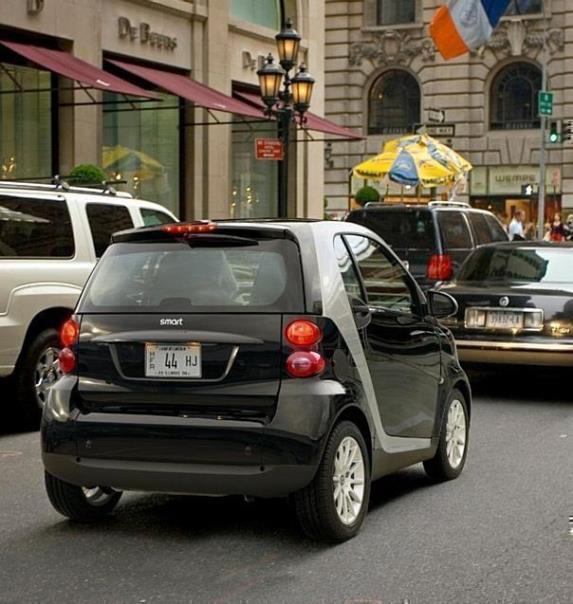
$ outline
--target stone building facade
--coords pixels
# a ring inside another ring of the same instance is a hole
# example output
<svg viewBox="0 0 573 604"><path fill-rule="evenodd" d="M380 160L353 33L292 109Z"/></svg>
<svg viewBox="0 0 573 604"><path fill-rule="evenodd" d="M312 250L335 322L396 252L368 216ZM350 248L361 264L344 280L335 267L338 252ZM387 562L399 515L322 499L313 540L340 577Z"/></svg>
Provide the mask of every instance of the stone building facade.
<svg viewBox="0 0 573 604"><path fill-rule="evenodd" d="M536 200L541 142L537 95L542 86L542 64L547 61L548 86L555 96L554 113L547 126L562 140L548 144L547 169L547 214L573 207L573 147L563 140L568 119L573 119L573 9L567 0L516 0L488 44L476 52L446 63L439 55L428 32L428 25L442 0L326 0L326 115L342 125L359 130L365 137L364 141L332 143L325 151L328 208L338 215L347 208L349 191L363 184L349 178L350 169L364 158L379 153L384 142L428 123L429 110L434 109L445 112L445 124L428 124L429 131L450 144L472 162L475 168L460 198L509 216L518 208L525 208L529 219L534 220L537 212ZM429 191L404 191L380 187L389 200L428 198Z"/></svg>
<svg viewBox="0 0 573 604"><path fill-rule="evenodd" d="M138 68L152 69L157 74L178 74L237 100L239 92L250 92L255 107L258 89L257 68L268 53L277 54L275 36L280 28L281 4L302 36L300 59L317 78L310 111L324 116L324 3L311 0L209 0L1 0L0 5L0 179L51 177L55 172L66 176L76 164L91 163L104 168L109 177L121 176L132 193L164 204L184 219L271 216L277 213L277 162L255 159L255 137L276 137L276 126L230 113L208 111L180 95L143 80L129 71ZM161 102L128 102L120 95L93 89L86 92L81 85L27 60L8 46L15 43L31 48L48 48L64 52L160 96ZM289 215L320 217L323 213L322 143L292 145Z"/></svg>

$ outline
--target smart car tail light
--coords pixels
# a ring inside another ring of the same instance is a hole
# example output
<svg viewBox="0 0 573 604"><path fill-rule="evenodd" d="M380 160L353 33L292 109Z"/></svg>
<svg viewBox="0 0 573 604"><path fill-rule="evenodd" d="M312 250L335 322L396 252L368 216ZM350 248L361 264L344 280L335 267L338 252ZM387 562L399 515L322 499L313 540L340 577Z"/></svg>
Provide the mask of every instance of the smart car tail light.
<svg viewBox="0 0 573 604"><path fill-rule="evenodd" d="M78 323L73 316L64 323L60 331L60 340L63 347L68 348L73 345L76 344L79 338L79 334L80 328Z"/></svg>
<svg viewBox="0 0 573 604"><path fill-rule="evenodd" d="M65 374L69 374L75 369L76 365L76 357L74 353L71 349L67 348L63 348L59 353L58 357L59 365L60 370Z"/></svg>
<svg viewBox="0 0 573 604"><path fill-rule="evenodd" d="M288 358L286 364L287 371L292 377L299 378L306 378L318 375L325 369L325 360L318 352L308 351L298 351L291 354Z"/></svg>
<svg viewBox="0 0 573 604"><path fill-rule="evenodd" d="M217 226L215 223L204 221L196 221L188 223L166 225L161 228L166 233L174 235L178 235L201 234L210 233L216 230Z"/></svg>
<svg viewBox="0 0 573 604"><path fill-rule="evenodd" d="M294 347L299 348L309 348L318 344L322 338L322 330L314 323L307 320L295 320L286 327L285 334L287 342Z"/></svg>
<svg viewBox="0 0 573 604"><path fill-rule="evenodd" d="M451 256L443 254L435 254L430 257L427 268L427 276L430 280L441 281L447 281L453 278L453 264Z"/></svg>

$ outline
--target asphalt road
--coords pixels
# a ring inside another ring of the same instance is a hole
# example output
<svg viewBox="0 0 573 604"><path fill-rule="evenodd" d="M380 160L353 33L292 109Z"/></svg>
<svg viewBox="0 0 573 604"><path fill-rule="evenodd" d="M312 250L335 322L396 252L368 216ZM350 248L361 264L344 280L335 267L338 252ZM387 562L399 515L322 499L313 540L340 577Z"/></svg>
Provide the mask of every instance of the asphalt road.
<svg viewBox="0 0 573 604"><path fill-rule="evenodd" d="M432 485L418 466L382 480L374 485L370 512L361 535L349 542L335 547L318 546L301 537L287 504L277 501L248 504L239 499L208 499L127 494L112 518L97 526L74 526L52 510L45 496L37 433L16 433L5 425L0 436L0 603L132 603L181 602L252 603L317 602L349 604L514 603L573 603L573 526L568 523L573 511L573 393L570 375L525 370L501 378L483 377L474 383L475 397L469 460L462 477L448 484Z"/></svg>

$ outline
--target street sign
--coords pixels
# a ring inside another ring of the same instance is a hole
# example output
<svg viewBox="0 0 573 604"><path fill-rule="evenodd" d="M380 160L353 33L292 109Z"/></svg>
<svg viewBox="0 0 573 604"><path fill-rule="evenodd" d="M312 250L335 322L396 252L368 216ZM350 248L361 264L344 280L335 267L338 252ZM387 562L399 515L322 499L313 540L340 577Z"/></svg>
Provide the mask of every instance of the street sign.
<svg viewBox="0 0 573 604"><path fill-rule="evenodd" d="M261 160L268 160L281 161L284 157L284 151L282 142L278 139L255 139L256 159Z"/></svg>
<svg viewBox="0 0 573 604"><path fill-rule="evenodd" d="M428 121L439 124L444 124L446 116L445 115L445 111L437 109L429 108L428 111Z"/></svg>
<svg viewBox="0 0 573 604"><path fill-rule="evenodd" d="M426 125L420 124L415 124L415 130L417 131L422 128L424 128L424 131L430 136L437 138L451 138L455 137L456 129L456 124L443 124L439 125L435 124L430 124Z"/></svg>
<svg viewBox="0 0 573 604"><path fill-rule="evenodd" d="M550 117L553 115L554 93L545 91L539 91L539 116Z"/></svg>
<svg viewBox="0 0 573 604"><path fill-rule="evenodd" d="M534 185L532 184L528 184L526 185L522 185L521 189L521 193L522 197L529 197L533 196L534 192Z"/></svg>

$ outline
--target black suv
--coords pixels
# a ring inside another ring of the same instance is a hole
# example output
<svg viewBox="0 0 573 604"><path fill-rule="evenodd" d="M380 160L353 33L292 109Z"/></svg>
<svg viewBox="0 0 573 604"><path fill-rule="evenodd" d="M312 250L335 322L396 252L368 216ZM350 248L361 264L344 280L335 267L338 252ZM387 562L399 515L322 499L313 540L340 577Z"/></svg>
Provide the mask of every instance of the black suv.
<svg viewBox="0 0 573 604"><path fill-rule="evenodd" d="M471 407L470 385L457 360L453 336L437 322L457 311L455 300L442 292L423 293L395 255L372 231L347 222L231 222L176 224L116 233L84 289L74 316L63 326L59 363L64 376L51 388L41 424L47 492L56 510L77 521L95 521L112 511L123 490L194 494L275 497L291 495L302 527L309 535L337 542L357 534L368 507L370 481L420 461L433 479L450 480L460 475L466 459Z"/></svg>
<svg viewBox="0 0 573 604"><path fill-rule="evenodd" d="M439 283L453 279L467 256L478 246L496 242L508 241L509 237L500 221L490 212L473 208L462 202L432 202L427 205L397 205L369 204L363 209L352 211L345 220L366 226L383 238L406 264L414 277L423 289L430 289Z"/></svg>

